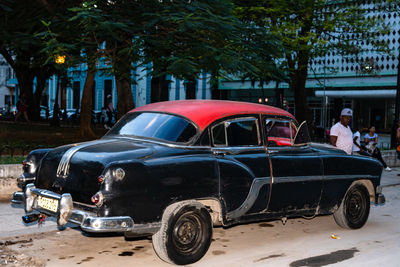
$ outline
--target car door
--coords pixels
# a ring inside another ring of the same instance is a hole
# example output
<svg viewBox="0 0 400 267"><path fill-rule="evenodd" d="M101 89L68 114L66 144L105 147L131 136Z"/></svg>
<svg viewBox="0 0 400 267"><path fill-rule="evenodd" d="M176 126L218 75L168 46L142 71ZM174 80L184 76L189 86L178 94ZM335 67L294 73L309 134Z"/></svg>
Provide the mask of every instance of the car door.
<svg viewBox="0 0 400 267"><path fill-rule="evenodd" d="M219 169L220 196L226 205L228 219L236 219L245 215L257 213L266 210L270 191L270 167L266 152L262 140L260 128L260 122L258 116L242 116L240 117L227 119L216 124L211 128L212 143L213 145L212 150L217 160Z"/></svg>
<svg viewBox="0 0 400 267"><path fill-rule="evenodd" d="M264 124L268 147L268 154L270 158L272 167L272 179L271 200L267 210L271 216L277 215L306 214L313 214L317 211L323 185L323 162L319 154L315 152L306 144L296 144L295 137L304 138L304 130L307 130L305 123L301 131L297 128L294 120L286 118L271 118L265 117ZM306 135L308 136L308 130Z"/></svg>

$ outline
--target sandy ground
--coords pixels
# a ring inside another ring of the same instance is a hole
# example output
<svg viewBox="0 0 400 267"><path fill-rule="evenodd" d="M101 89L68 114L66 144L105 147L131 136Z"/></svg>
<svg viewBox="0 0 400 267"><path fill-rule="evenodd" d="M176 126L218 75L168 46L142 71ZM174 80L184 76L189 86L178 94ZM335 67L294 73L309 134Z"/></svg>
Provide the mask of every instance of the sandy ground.
<svg viewBox="0 0 400 267"><path fill-rule="evenodd" d="M279 221L255 223L233 227L228 229L214 228L213 242L208 252L204 258L192 266L322 266L330 264L338 266L400 266L400 186L393 186L384 188L384 193L387 198L387 203L383 206L372 206L369 220L363 228L358 230L346 230L338 227L331 216L318 217L312 220L300 219L291 219L284 225ZM24 261L30 260L29 266L68 266L74 265L93 266L123 266L127 265L136 266L171 266L158 259L152 248L151 240L147 239L135 240L127 240L122 236L89 237L77 229L68 228L63 231L58 230L55 225L51 226L46 225L48 231L44 232L10 237L2 239L1 260L8 259L8 266L24 266ZM333 240L332 235L339 237Z"/></svg>
<svg viewBox="0 0 400 267"><path fill-rule="evenodd" d="M214 227L213 241L206 256L192 266L311 266L324 266L328 265L339 266L400 266L400 186L395 184L400 184L400 167L391 172L385 172L382 179L386 201L385 206L372 206L368 223L360 230L345 230L336 225L332 216L319 217L309 220L301 218L289 220L284 226L281 221L263 222L237 226L226 229ZM49 219L40 227L36 224L24 225L20 218L24 213L21 205L11 205L7 203L0 203L0 266L127 266L172 266L161 261L153 251L151 239L127 240L122 236L112 236L90 237L76 228L58 229L54 219ZM332 235L338 238L333 239Z"/></svg>

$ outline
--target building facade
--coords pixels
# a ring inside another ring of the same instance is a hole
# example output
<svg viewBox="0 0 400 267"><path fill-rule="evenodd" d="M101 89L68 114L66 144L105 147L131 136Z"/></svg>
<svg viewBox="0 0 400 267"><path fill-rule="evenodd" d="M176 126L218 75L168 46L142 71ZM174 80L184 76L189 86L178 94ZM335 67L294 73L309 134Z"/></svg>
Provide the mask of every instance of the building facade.
<svg viewBox="0 0 400 267"><path fill-rule="evenodd" d="M313 112L315 125L321 127L331 127L338 118L341 108L348 107L354 109L354 118L352 122L353 128L360 124L366 127L374 125L381 132L390 132L393 124L399 56L400 42L400 15L395 12L373 12L367 15L368 19L376 18L383 19L384 23L391 29L387 34L379 34L375 39L386 42L391 53L378 53L373 50L372 44L365 41L360 43L366 51L354 57L344 57L333 52L329 53L323 58L316 58L309 67L309 74L306 86L307 101ZM234 81L222 81L219 89L228 91L228 99L265 103L275 105L280 102L291 112L294 113L294 104L293 93L289 88L289 84L271 82L262 88L258 85L252 86L251 82ZM375 5L373 1L367 1L366 7L372 10Z"/></svg>
<svg viewBox="0 0 400 267"><path fill-rule="evenodd" d="M84 63L74 68L68 69L68 85L59 91L59 105L62 110L80 109L80 105L86 78L87 67ZM95 76L94 85L92 89L92 96L93 110L99 111L106 106L106 100L108 95L112 96L114 106L116 109L118 99L116 85L114 76L98 70ZM151 103L151 73L148 67L139 67L132 71L132 82L131 86L135 107ZM18 83L11 68L6 63L4 67L0 66L0 78L4 85L0 84L0 108L7 106L8 100L14 107L17 102L19 95ZM186 99L186 81L177 79L172 76L168 76L166 80L170 80L168 96L170 100L179 100ZM203 72L195 83L195 99L207 99L211 98L210 76ZM42 98L41 105L48 107L52 110L55 102L57 89L57 76L53 75L48 81ZM35 89L35 80L34 82L34 91ZM103 68L106 66L99 66Z"/></svg>
<svg viewBox="0 0 400 267"><path fill-rule="evenodd" d="M14 82L16 81L15 74L13 70L8 64L4 58L0 55L0 108L7 109L12 107L15 106L16 101L15 100L15 86Z"/></svg>

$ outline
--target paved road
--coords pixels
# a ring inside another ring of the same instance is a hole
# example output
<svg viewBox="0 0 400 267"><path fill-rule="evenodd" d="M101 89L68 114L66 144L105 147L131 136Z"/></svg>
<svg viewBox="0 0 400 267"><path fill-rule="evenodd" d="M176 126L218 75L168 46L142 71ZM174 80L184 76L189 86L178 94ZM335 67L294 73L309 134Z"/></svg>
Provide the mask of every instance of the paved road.
<svg viewBox="0 0 400 267"><path fill-rule="evenodd" d="M346 230L337 226L331 216L318 217L311 220L302 219L291 219L284 225L279 221L255 223L233 227L228 229L214 228L213 241L209 250L204 258L192 266L321 266L331 264L338 266L400 266L400 186L391 186L400 181L400 169L384 174L382 184L387 185L383 190L388 202L383 206L371 207L370 217L366 225L360 230ZM0 205L0 240L8 240L17 243L6 247L16 253L27 255L32 259L37 259L48 266L69 266L73 265L96 266L169 266L157 258L152 248L151 240L147 239L135 240L127 240L122 236L89 237L77 229L68 228L63 231L58 230L53 220L49 221L39 229L37 225L25 226L19 221L22 210L5 205ZM332 239L331 235L336 235L339 239Z"/></svg>

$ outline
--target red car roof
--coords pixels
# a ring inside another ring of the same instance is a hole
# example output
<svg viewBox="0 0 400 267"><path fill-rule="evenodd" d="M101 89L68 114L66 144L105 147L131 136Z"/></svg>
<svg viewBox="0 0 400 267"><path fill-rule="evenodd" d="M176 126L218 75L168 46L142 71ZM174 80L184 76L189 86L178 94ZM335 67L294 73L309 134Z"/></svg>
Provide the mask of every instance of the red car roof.
<svg viewBox="0 0 400 267"><path fill-rule="evenodd" d="M145 111L168 113L179 115L187 118L194 122L199 127L202 132L209 124L218 119L239 114L262 114L286 116L293 118L293 115L288 112L278 108L266 105L252 103L220 100L178 100L174 101L159 102L139 107L130 111L130 112Z"/></svg>

